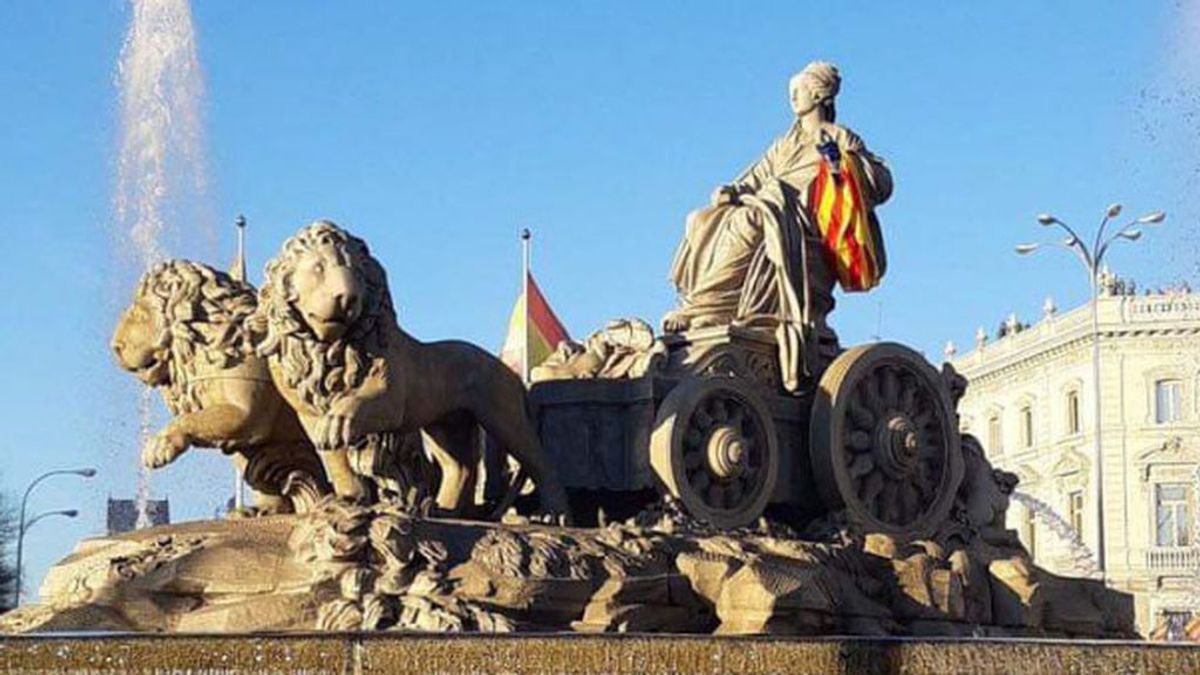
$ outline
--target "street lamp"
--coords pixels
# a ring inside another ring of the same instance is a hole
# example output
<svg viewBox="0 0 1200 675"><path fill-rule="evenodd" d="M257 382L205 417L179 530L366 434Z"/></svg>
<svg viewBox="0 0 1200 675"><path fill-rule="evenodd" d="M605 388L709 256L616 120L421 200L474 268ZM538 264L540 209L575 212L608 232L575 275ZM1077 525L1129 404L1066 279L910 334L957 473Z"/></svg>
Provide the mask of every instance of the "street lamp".
<svg viewBox="0 0 1200 675"><path fill-rule="evenodd" d="M19 606L21 597L23 554L23 542L25 533L32 524L43 517L60 513L72 518L76 517L77 512L73 511L54 512L42 514L27 523L26 516L28 499L34 487L47 478L57 475L75 475L88 479L96 476L97 470L91 467L77 469L62 469L49 471L39 476L32 481L25 490L21 504L18 531L16 562L16 574L14 596L14 607Z"/></svg>
<svg viewBox="0 0 1200 675"><path fill-rule="evenodd" d="M1095 425L1094 436L1094 451L1095 457L1093 473L1096 500L1097 562L1102 579L1106 573L1103 513L1102 422L1098 305L1099 291L1099 278L1105 256L1112 244L1118 241L1137 241L1143 234L1137 226L1155 225L1164 222L1166 215L1163 211L1154 211L1129 222L1114 233L1105 236L1106 230L1111 221L1122 213L1122 205L1115 203L1107 208L1089 248L1073 228L1053 215L1040 213L1036 220L1044 227L1057 226L1068 235L1065 240L1036 243L1024 243L1014 247L1017 254L1030 255L1045 246L1055 246L1073 251L1081 261L1087 273L1091 292L1092 346L1092 372Z"/></svg>

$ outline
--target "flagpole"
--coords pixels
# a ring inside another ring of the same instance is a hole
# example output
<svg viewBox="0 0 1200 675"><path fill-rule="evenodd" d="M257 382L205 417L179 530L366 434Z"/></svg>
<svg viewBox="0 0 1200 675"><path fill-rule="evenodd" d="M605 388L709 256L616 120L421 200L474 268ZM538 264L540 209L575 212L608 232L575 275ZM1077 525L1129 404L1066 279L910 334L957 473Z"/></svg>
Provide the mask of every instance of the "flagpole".
<svg viewBox="0 0 1200 675"><path fill-rule="evenodd" d="M247 282L246 276L245 245L244 237L246 225L246 220L244 215L239 214L235 221L235 225L237 232L237 256L234 266L234 275L238 281ZM241 468L234 462L234 507L237 512L243 511L245 506L244 483Z"/></svg>
<svg viewBox="0 0 1200 675"><path fill-rule="evenodd" d="M529 284L531 261L531 244L532 234L528 228L524 228L521 233L523 261L522 292L523 317L522 362L522 381L527 387L530 383L530 375L531 371L529 361L530 352L529 348L530 314Z"/></svg>

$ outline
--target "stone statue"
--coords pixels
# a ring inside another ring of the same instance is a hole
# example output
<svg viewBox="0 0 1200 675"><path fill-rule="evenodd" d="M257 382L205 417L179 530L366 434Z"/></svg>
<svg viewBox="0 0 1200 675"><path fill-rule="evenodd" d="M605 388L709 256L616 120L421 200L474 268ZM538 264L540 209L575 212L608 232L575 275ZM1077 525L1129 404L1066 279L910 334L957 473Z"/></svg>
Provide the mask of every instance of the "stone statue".
<svg viewBox="0 0 1200 675"><path fill-rule="evenodd" d="M181 260L158 264L141 279L132 305L123 312L111 341L118 363L147 385L159 389L174 419L146 445L141 459L149 469L169 464L192 446L219 448L229 454L254 492L256 508L264 512L302 511L329 492L323 469L296 416L276 390L264 360L255 355L246 320L257 307L255 289L205 265Z"/></svg>
<svg viewBox="0 0 1200 675"><path fill-rule="evenodd" d="M383 268L370 254L366 244L329 221L317 221L287 241L279 255L269 263L256 321L267 333L258 351L269 359L272 376L317 448L338 496L364 498L366 487L360 478L407 435L421 431L442 473L436 504L449 512L460 512L468 506L480 453L479 427L516 459L536 483L543 508L551 513L566 513L566 495L544 455L529 420L524 386L500 360L471 344L455 341L423 343L406 334L397 324Z"/></svg>
<svg viewBox="0 0 1200 675"><path fill-rule="evenodd" d="M666 357L666 346L656 340L651 326L639 318L610 320L603 329L592 334L582 344L564 340L549 357L531 370L531 379L535 382L562 379L613 379L642 377L663 367Z"/></svg>
<svg viewBox="0 0 1200 675"><path fill-rule="evenodd" d="M836 336L824 321L834 305L832 289L837 276L829 264L808 198L822 161L836 144L837 153L856 166L863 179L864 204L870 209L888 199L892 190L891 174L883 161L868 151L860 138L847 127L836 124L835 98L842 82L837 69L829 63L813 62L790 80L790 98L796 118L790 129L770 146L765 155L742 173L733 183L716 188L710 205L689 214L684 236L672 265L671 278L680 294L680 306L664 318L664 329L669 332L733 324L774 330L778 341L785 388L795 391L802 373L814 373L838 351ZM887 263L880 246L876 273L881 275ZM867 215L878 240L878 224L872 211Z"/></svg>
<svg viewBox="0 0 1200 675"><path fill-rule="evenodd" d="M939 373L918 351L881 341L841 351L825 323L834 284L861 291L877 282L886 263L881 252L846 258L847 243L879 227L870 210L890 195L890 174L853 133L833 120L840 77L832 65L814 62L792 80L795 126L734 184L717 189L712 206L692 214L672 274L684 297L660 337L638 319L613 322L581 344L568 344L537 369L530 392L500 360L464 342L421 343L399 328L383 269L364 242L328 221L317 221L285 242L255 302L254 289L200 264L173 261L151 270L118 328L112 344L123 367L162 391L175 418L145 450L148 465L164 465L193 444L219 447L240 457L251 485L269 496L282 493L301 514L159 527L87 540L45 577L40 605L26 605L0 617L0 632L115 630L173 632L328 630L661 632L705 634L1022 636L1120 638L1132 637L1133 597L1095 580L1062 578L1040 569L1004 523L1016 477L990 465L975 438L960 435L957 405L968 382L948 366ZM545 512L566 515L569 487L579 529L508 513L500 522L472 522L481 429L521 466L497 510L502 510L531 476ZM311 476L300 501L297 476ZM427 483L439 510L420 495Z"/></svg>

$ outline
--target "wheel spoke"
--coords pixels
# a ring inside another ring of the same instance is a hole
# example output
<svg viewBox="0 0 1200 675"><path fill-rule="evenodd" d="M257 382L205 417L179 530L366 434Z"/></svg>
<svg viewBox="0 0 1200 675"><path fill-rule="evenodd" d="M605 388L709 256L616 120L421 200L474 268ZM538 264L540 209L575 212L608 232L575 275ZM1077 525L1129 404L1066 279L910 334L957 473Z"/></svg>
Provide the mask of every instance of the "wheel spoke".
<svg viewBox="0 0 1200 675"><path fill-rule="evenodd" d="M710 399L709 412L713 420L714 420L719 424L726 422L729 418L729 414L724 401L717 398Z"/></svg>
<svg viewBox="0 0 1200 675"><path fill-rule="evenodd" d="M903 512L903 522L910 522L918 515L920 508L920 500L917 494L917 489L913 482L910 481L905 483L902 490Z"/></svg>
<svg viewBox="0 0 1200 675"><path fill-rule="evenodd" d="M899 399L898 395L899 391L899 383L896 371L890 367L882 371L881 376L881 396L885 405L891 407L895 407Z"/></svg>
<svg viewBox="0 0 1200 675"><path fill-rule="evenodd" d="M725 494L726 502L725 504L726 508L735 508L737 507L743 493L744 487L741 481L736 481L730 485Z"/></svg>
<svg viewBox="0 0 1200 675"><path fill-rule="evenodd" d="M744 407L738 405L733 407L733 408L728 419L728 423L735 428L742 429L743 422L747 419Z"/></svg>
<svg viewBox="0 0 1200 675"><path fill-rule="evenodd" d="M915 411L915 405L917 398L917 384L910 379L906 379L900 399L899 407L902 411L910 413Z"/></svg>
<svg viewBox="0 0 1200 675"><path fill-rule="evenodd" d="M879 507L874 512L882 519L889 521L894 521L897 508L897 502L898 484L895 482L887 481L883 489L880 499Z"/></svg>
<svg viewBox="0 0 1200 675"><path fill-rule="evenodd" d="M881 473L876 472L868 475L861 484L861 489L860 493L862 502L865 507L872 512L876 511L875 504L884 486L884 478Z"/></svg>
<svg viewBox="0 0 1200 675"><path fill-rule="evenodd" d="M854 431L849 434L847 445L853 452L860 453L871 449L871 435L864 431Z"/></svg>
<svg viewBox="0 0 1200 675"><path fill-rule="evenodd" d="M872 458L871 454L861 454L856 456L848 468L851 478L856 480L866 475L875 469L875 464Z"/></svg>
<svg viewBox="0 0 1200 675"><path fill-rule="evenodd" d="M861 430L869 430L873 428L875 424L875 416L860 402L852 398L848 402L847 412L850 420L854 426Z"/></svg>
<svg viewBox="0 0 1200 675"><path fill-rule="evenodd" d="M724 508L723 494L724 490L718 483L714 483L707 488L705 501L711 506L719 508Z"/></svg>
<svg viewBox="0 0 1200 675"><path fill-rule="evenodd" d="M878 387L879 383L877 378L868 378L864 383L863 389L865 397L865 404L869 410L876 412L881 412L884 408L883 402Z"/></svg>

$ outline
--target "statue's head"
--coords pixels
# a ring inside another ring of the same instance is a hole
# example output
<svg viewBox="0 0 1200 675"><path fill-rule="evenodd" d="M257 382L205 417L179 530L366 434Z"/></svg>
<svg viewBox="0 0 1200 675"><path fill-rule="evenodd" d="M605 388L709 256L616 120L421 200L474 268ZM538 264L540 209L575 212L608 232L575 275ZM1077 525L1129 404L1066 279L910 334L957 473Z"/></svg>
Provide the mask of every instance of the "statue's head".
<svg viewBox="0 0 1200 675"><path fill-rule="evenodd" d="M314 335L318 341L327 343L339 340L362 318L372 286L379 287L383 271L370 255L364 242L348 233L331 222L322 220L311 224L286 242L280 256L269 264L264 294L271 294L271 302L285 304L291 316Z"/></svg>
<svg viewBox="0 0 1200 675"><path fill-rule="evenodd" d="M166 383L169 374L168 365L170 334L166 329L163 314L154 305L152 298L140 295L121 315L110 343L117 361L121 368L135 375L148 386L159 386Z"/></svg>
<svg viewBox="0 0 1200 675"><path fill-rule="evenodd" d="M111 340L111 346L119 365L150 386L163 386L171 383L173 367L178 375L181 367L185 372L200 351L206 353L205 361L211 365L237 361L249 352L251 339L242 323L255 310L256 300L253 288L205 265L184 260L172 260L155 265L140 280L132 303L121 315Z"/></svg>
<svg viewBox="0 0 1200 675"><path fill-rule="evenodd" d="M834 101L840 89L841 78L837 68L833 64L822 61L816 61L809 64L801 71L792 77L789 83L790 100L793 110L798 117L817 109L825 110L825 121L833 121L835 116Z"/></svg>
<svg viewBox="0 0 1200 675"><path fill-rule="evenodd" d="M384 268L370 253L366 243L329 221L319 220L306 227L285 242L280 253L267 265L266 279L259 295L258 312L251 323L265 335L257 349L262 356L277 356L288 387L295 388L302 400L325 412L335 396L358 387L366 375L370 352L382 347L385 327L396 323Z"/></svg>

